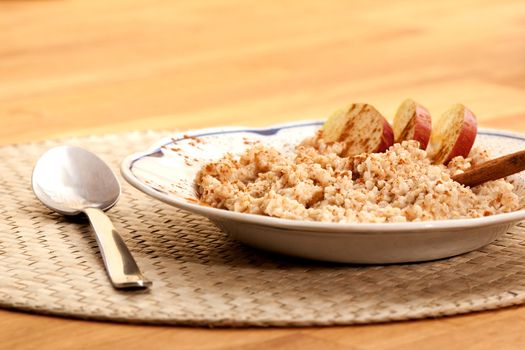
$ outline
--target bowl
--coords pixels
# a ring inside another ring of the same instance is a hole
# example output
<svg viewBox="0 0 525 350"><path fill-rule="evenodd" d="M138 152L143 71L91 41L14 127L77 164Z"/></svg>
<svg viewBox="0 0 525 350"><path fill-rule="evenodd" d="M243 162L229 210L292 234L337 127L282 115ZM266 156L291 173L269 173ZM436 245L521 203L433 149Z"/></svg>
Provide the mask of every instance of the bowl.
<svg viewBox="0 0 525 350"><path fill-rule="evenodd" d="M266 250L303 258L343 263L380 264L418 262L450 257L477 249L489 244L507 232L509 228L525 218L525 210L477 218L398 223L332 223L291 220L260 215L240 213L211 207L200 203L195 192L194 181L196 174L204 164L220 158L226 153L241 153L255 141L260 141L283 152L292 152L298 142L311 135L322 125L323 121L304 121L261 128L227 127L186 131L161 140L147 150L127 156L121 164L122 175L132 185L149 196L173 206L206 217L232 237L249 245ZM479 129L476 142L490 149L493 157L525 149L525 135L492 129ZM525 176L522 172L509 178L515 186L516 193L525 194Z"/></svg>

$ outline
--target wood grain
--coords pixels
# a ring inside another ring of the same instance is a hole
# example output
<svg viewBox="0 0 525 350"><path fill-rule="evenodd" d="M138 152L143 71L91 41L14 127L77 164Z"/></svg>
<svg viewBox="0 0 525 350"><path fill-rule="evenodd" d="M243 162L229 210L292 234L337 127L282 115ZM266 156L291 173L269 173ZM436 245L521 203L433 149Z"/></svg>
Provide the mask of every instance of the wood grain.
<svg viewBox="0 0 525 350"><path fill-rule="evenodd" d="M140 129L196 128L228 124L263 125L279 122L326 117L337 108L350 102L368 102L391 119L399 103L407 97L415 98L437 116L455 102L463 102L477 115L480 126L525 131L525 5L522 0L497 0L424 2L405 0L364 2L358 1L284 1L246 2L238 0L177 2L144 0L38 1L4 1L0 5L0 144L66 136ZM110 348L247 349L377 349L465 349L521 348L524 343L525 307L443 319L354 327L291 329L206 330L202 329L139 326L69 320L0 310L0 347L12 349Z"/></svg>

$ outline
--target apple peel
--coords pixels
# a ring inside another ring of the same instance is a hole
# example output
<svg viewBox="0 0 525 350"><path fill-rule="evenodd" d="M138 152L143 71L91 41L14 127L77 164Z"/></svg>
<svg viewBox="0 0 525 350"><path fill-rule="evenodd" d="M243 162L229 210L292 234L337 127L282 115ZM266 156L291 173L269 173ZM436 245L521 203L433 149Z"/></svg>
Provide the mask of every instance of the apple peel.
<svg viewBox="0 0 525 350"><path fill-rule="evenodd" d="M411 99L406 99L399 107L395 115L393 122L393 127L395 142L399 143L406 140L417 140L421 149L426 149L431 136L431 131L432 127L431 116L428 110L424 107Z"/></svg>
<svg viewBox="0 0 525 350"><path fill-rule="evenodd" d="M456 104L442 114L440 118L435 123L432 132L427 152L434 164L446 164L455 157L460 156L467 157L474 143L477 133L477 121L474 114L462 104Z"/></svg>

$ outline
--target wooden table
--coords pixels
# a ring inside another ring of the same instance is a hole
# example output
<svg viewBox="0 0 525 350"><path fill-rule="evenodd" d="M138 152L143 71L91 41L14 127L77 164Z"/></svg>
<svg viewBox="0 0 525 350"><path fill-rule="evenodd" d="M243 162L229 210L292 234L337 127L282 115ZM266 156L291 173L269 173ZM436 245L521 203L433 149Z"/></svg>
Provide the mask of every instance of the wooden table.
<svg viewBox="0 0 525 350"><path fill-rule="evenodd" d="M197 128L228 124L265 125L277 122L325 117L336 108L349 102L362 101L371 103L390 118L403 98L414 97L437 115L453 103L462 101L476 113L481 126L525 131L525 3L521 1L442 1L429 3L417 1L272 1L248 3L240 0L183 2L141 0L42 1L0 1L0 145L54 137L140 129ZM0 311L0 347L8 349L111 348L135 349L173 347L180 349L377 349L461 349L524 348L525 306L504 310L431 320L354 327L287 329L210 330L186 328L138 326L82 321L32 315L10 311Z"/></svg>

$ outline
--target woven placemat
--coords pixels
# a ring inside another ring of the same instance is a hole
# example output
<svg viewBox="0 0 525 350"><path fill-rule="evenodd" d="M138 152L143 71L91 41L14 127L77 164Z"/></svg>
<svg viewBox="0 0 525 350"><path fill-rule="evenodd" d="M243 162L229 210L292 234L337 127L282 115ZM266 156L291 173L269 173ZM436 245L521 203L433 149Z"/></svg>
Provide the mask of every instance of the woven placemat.
<svg viewBox="0 0 525 350"><path fill-rule="evenodd" d="M525 299L525 226L516 226L496 242L478 251L449 259L426 263L383 266L351 266L299 260L259 251L232 240L204 218L187 213L147 197L123 181L123 196L109 214L144 272L155 283L149 292L120 292L113 289L106 276L97 246L87 223L81 219L71 220L51 212L37 201L30 189L30 177L33 165L39 156L50 147L65 143L82 146L96 153L111 165L117 173L120 160L126 155L143 149L170 132L131 133L0 147L0 306L41 313L92 319L161 324L213 326L288 326L337 325L379 322L451 315L496 308L523 303Z"/></svg>

